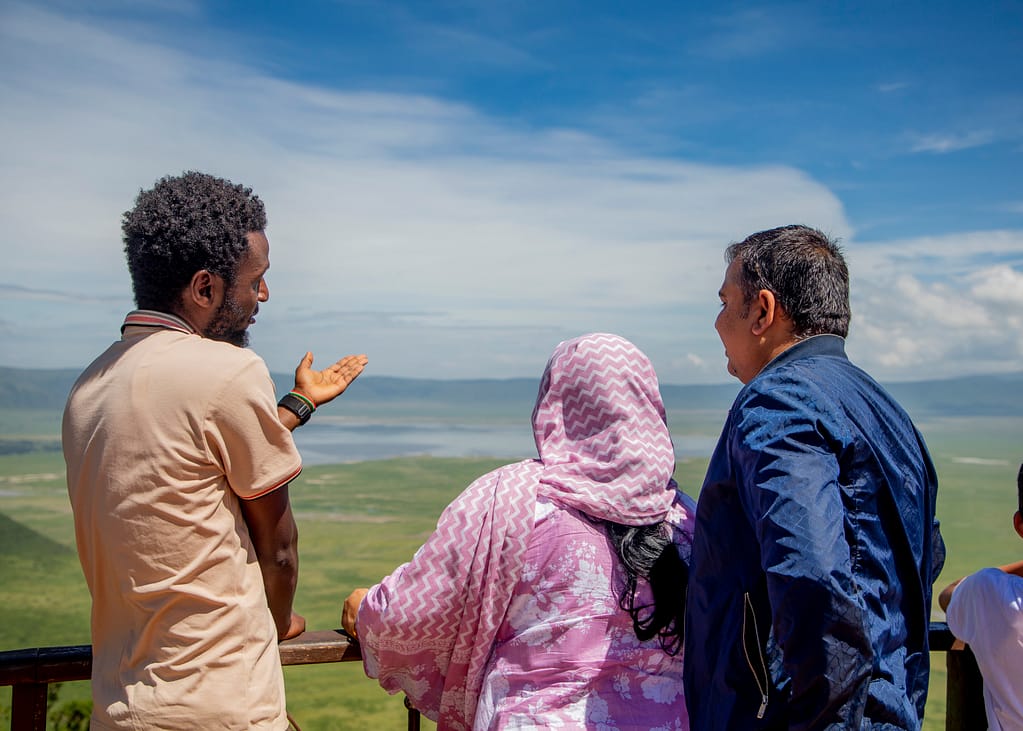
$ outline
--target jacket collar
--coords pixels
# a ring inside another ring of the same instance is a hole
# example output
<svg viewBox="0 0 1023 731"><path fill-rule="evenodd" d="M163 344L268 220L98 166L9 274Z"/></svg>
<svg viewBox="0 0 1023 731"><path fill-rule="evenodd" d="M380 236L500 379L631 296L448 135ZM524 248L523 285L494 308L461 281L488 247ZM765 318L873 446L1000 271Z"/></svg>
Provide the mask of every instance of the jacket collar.
<svg viewBox="0 0 1023 731"><path fill-rule="evenodd" d="M775 368L798 359L815 356L830 356L848 359L845 350L845 339L839 336L830 334L823 334L810 337L797 343L784 351L768 362L760 372L758 376L770 369Z"/></svg>

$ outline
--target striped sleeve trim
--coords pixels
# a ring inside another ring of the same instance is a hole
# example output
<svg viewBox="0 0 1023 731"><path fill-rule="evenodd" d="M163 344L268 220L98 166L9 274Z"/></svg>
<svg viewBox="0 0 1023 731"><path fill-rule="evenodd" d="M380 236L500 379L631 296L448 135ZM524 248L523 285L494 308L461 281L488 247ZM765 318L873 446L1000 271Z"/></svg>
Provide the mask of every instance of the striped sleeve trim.
<svg viewBox="0 0 1023 731"><path fill-rule="evenodd" d="M266 495L289 483L299 476L304 468L300 465L292 474L254 495L244 497L240 498L246 501L256 499Z"/></svg>

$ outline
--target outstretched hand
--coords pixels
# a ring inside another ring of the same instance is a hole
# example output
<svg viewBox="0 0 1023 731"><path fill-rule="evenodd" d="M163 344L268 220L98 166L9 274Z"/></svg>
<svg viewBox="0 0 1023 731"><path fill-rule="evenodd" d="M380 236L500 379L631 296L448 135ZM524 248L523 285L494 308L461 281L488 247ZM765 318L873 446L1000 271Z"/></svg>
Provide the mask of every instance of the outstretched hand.
<svg viewBox="0 0 1023 731"><path fill-rule="evenodd" d="M363 370L368 361L367 355L350 355L342 358L330 366L320 371L312 371L313 356L312 352L307 352L296 369L295 374L295 390L303 394L319 406L332 400L344 392Z"/></svg>

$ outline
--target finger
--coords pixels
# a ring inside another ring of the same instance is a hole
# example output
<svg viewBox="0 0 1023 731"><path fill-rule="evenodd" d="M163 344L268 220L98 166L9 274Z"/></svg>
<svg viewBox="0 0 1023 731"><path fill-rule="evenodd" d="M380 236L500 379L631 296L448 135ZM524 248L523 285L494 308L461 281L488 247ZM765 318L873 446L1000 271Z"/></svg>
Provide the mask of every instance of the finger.
<svg viewBox="0 0 1023 731"><path fill-rule="evenodd" d="M307 351L296 369L296 373L297 373L303 370L307 370L311 368L313 361L313 355L311 351Z"/></svg>
<svg viewBox="0 0 1023 731"><path fill-rule="evenodd" d="M363 600L368 592L366 588L358 588L351 592L344 602L342 614L342 627L351 637L356 637L356 622L359 609Z"/></svg>
<svg viewBox="0 0 1023 731"><path fill-rule="evenodd" d="M368 358L364 355L354 355L344 358L344 367L356 373L360 373L368 362Z"/></svg>
<svg viewBox="0 0 1023 731"><path fill-rule="evenodd" d="M349 602L346 601L343 608L341 620L344 631L350 636L355 637L354 622L354 614L351 609Z"/></svg>
<svg viewBox="0 0 1023 731"><path fill-rule="evenodd" d="M295 369L295 377L298 378L299 374L310 369L313 363L313 355L311 351L306 351L306 353L299 362L299 364Z"/></svg>
<svg viewBox="0 0 1023 731"><path fill-rule="evenodd" d="M333 367L332 372L339 378L349 383L355 379L362 371L367 360L364 356L346 356L337 362Z"/></svg>
<svg viewBox="0 0 1023 731"><path fill-rule="evenodd" d="M339 367L362 367L368 362L368 358L364 355L347 355L337 361L335 365Z"/></svg>

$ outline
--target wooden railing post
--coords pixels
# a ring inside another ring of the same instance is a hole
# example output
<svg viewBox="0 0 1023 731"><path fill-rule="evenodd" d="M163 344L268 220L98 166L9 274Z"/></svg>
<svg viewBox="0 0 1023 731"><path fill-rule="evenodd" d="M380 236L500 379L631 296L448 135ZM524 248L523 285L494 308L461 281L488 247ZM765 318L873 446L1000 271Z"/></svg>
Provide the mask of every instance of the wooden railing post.
<svg viewBox="0 0 1023 731"><path fill-rule="evenodd" d="M409 698L406 695L404 699L404 704L408 711L408 720L407 727L408 731L420 731L421 727L421 719L420 712L411 705Z"/></svg>
<svg viewBox="0 0 1023 731"><path fill-rule="evenodd" d="M947 679L946 700L946 731L983 731L988 728L985 705L983 698L983 680L972 651L966 645L961 648L953 647L946 654Z"/></svg>
<svg viewBox="0 0 1023 731"><path fill-rule="evenodd" d="M945 623L931 622L929 630L929 644L932 652L945 652L947 669L945 731L983 731L988 728L985 705L983 698L983 680L972 651L960 641L955 638Z"/></svg>
<svg viewBox="0 0 1023 731"><path fill-rule="evenodd" d="M11 731L35 731L45 729L47 708L48 683L27 682L14 685L12 689L12 704Z"/></svg>

